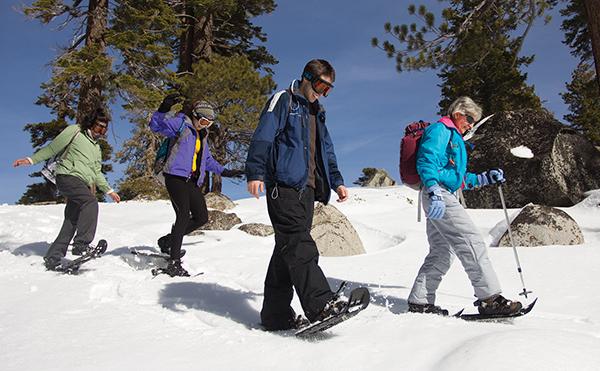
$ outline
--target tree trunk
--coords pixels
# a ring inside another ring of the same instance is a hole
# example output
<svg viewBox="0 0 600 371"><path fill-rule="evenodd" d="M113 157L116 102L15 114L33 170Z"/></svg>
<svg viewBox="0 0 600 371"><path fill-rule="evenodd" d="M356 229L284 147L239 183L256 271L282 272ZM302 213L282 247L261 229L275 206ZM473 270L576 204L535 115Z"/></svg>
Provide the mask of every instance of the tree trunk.
<svg viewBox="0 0 600 371"><path fill-rule="evenodd" d="M104 38L104 34L107 28L108 16L108 0L90 0L88 9L85 47L94 49L98 52L91 55L105 55L106 45ZM104 83L99 75L93 75L91 76L86 76L81 82L77 112L77 122L82 123L84 118L96 108L103 100L102 95L104 88Z"/></svg>
<svg viewBox="0 0 600 371"><path fill-rule="evenodd" d="M209 138L213 144L212 149L213 147L212 154L214 159L221 164L225 165L226 161L227 130L221 126L217 126L210 131ZM221 193L222 189L222 179L221 175L217 174L212 174L212 184L211 191L214 192Z"/></svg>
<svg viewBox="0 0 600 371"><path fill-rule="evenodd" d="M185 17L183 23L185 29L180 38L179 63L178 72L191 72L193 64L199 61L200 59L209 60L212 54L212 49L214 41L213 36L213 19L212 15L201 16L193 13L193 8L189 6L185 6Z"/></svg>
<svg viewBox="0 0 600 371"><path fill-rule="evenodd" d="M600 0L584 0L584 2L587 14L588 30L591 39L592 51L594 58L596 74L596 81L600 92Z"/></svg>

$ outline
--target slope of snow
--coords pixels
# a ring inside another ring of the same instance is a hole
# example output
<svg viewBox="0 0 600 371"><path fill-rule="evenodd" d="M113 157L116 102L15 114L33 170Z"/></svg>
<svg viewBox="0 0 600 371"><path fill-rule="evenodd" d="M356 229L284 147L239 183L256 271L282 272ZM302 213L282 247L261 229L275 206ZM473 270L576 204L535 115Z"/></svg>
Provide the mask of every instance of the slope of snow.
<svg viewBox="0 0 600 371"><path fill-rule="evenodd" d="M579 246L553 246L518 249L527 288L535 292L527 300L517 295L522 289L511 248L490 247L490 253L506 297L528 301L540 297L533 312L510 323L473 323L451 318L407 313L406 297L427 249L424 223L416 223L417 193L403 186L379 189L350 189L350 200L341 204L333 202L355 226L368 253L360 256L320 259L321 265L334 289L343 280L350 282L344 293L357 286L369 286L373 302L362 314L310 340L297 339L290 333L270 333L260 330L259 321L264 277L273 245L273 237L252 237L239 230L206 232L204 236L186 237L184 266L192 273L205 272L201 276L190 278L151 277L149 260L133 257L128 248L155 249L155 240L168 231L174 216L169 201L101 204L97 237L109 240L108 254L83 266L80 276L68 276L45 271L41 259L62 223L63 206L0 206L0 370L98 370L117 369L162 370L166 369L239 370L285 369L290 370L509 370L599 370L600 360L600 223L600 193L592 193L584 202L565 210L581 225L586 243ZM455 262L438 291L437 303L453 311L474 312L472 288L459 262ZM505 229L503 210L468 210L488 245ZM264 198L240 200L234 211L245 222L269 223ZM300 313L299 302L294 298L293 307Z"/></svg>

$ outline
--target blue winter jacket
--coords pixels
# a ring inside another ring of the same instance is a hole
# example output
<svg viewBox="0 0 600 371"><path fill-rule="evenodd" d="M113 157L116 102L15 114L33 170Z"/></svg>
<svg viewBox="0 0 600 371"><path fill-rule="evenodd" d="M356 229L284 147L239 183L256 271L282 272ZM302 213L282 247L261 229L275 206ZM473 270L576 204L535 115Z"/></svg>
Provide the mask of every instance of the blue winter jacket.
<svg viewBox="0 0 600 371"><path fill-rule="evenodd" d="M468 159L464 141L462 136L452 121L449 117L442 117L439 121L428 126L425 130L421 138L417 154L416 165L417 171L423 184L427 188L437 183L451 192L455 192L458 188L471 189L479 186L476 174L466 172Z"/></svg>
<svg viewBox="0 0 600 371"><path fill-rule="evenodd" d="M167 160L163 169L163 173L189 178L192 174L192 166L196 142L197 132L193 126L191 121L185 114L181 113L169 117L168 113L155 112L152 116L150 122L150 127L152 131L163 135L170 138L175 138L180 135L170 152ZM204 179L206 170L217 174L221 174L223 170L223 166L216 161L212 156L205 136L202 142L202 149L201 160L197 185L202 186Z"/></svg>
<svg viewBox="0 0 600 371"><path fill-rule="evenodd" d="M267 103L261 115L259 123L254 133L248 152L246 163L246 175L248 181L257 180L263 181L269 186L279 184L303 190L307 185L310 150L309 102L297 90L297 81L293 81L290 90L283 90L273 95ZM324 181L328 183L324 189L325 195L318 201L328 202L332 189L336 190L344 181L338 167L333 144L325 124L325 111L321 105L316 116L317 148L315 152L317 164L324 172Z"/></svg>

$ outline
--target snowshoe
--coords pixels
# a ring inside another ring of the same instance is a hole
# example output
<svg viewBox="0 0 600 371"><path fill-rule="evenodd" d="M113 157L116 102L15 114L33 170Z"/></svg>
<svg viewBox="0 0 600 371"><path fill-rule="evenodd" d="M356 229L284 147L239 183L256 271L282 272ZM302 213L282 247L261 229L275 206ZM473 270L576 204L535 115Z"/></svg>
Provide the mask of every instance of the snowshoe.
<svg viewBox="0 0 600 371"><path fill-rule="evenodd" d="M408 303L408 311L412 313L435 314L445 316L449 314L448 310L442 308L438 306L431 304L422 304Z"/></svg>
<svg viewBox="0 0 600 371"><path fill-rule="evenodd" d="M330 316L314 323L298 331L295 335L299 337L306 337L328 329L356 315L367 307L370 301L370 295L368 289L361 287L352 291L347 302L336 300L327 308L329 312ZM337 304L341 302L342 304Z"/></svg>
<svg viewBox="0 0 600 371"><path fill-rule="evenodd" d="M462 311L454 315L458 318L469 321L503 321L526 315L531 311L537 302L537 298L526 307L520 309L516 312L508 314L462 314Z"/></svg>
<svg viewBox="0 0 600 371"><path fill-rule="evenodd" d="M75 244L72 249L71 251L72 255L82 256L93 250L95 248L91 245L87 244Z"/></svg>
<svg viewBox="0 0 600 371"><path fill-rule="evenodd" d="M57 266L55 266L53 270L59 272L69 274L77 274L82 264L99 257L106 252L108 246L106 240L101 239L96 246L90 245L91 249L77 259L63 263Z"/></svg>
<svg viewBox="0 0 600 371"><path fill-rule="evenodd" d="M511 315L519 312L522 308L522 304L517 301L512 301L505 298L501 295L497 295L485 300L478 300L474 302L474 305L478 307L479 313L483 315Z"/></svg>

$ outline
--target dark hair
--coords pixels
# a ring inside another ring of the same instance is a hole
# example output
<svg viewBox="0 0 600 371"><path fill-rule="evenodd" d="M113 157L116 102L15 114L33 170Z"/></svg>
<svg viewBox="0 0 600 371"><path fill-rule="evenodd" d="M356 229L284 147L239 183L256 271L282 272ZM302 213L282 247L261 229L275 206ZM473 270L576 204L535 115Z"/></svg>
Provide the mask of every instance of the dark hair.
<svg viewBox="0 0 600 371"><path fill-rule="evenodd" d="M332 82L335 81L335 71L331 64L327 61L323 59L313 59L306 64L303 71L303 75L307 72L313 76L318 77L323 75L327 76L331 78Z"/></svg>
<svg viewBox="0 0 600 371"><path fill-rule="evenodd" d="M88 129L92 127L95 123L99 121L104 122L108 124L111 120L110 114L102 107L97 108L87 115L86 116L82 124L82 129Z"/></svg>

